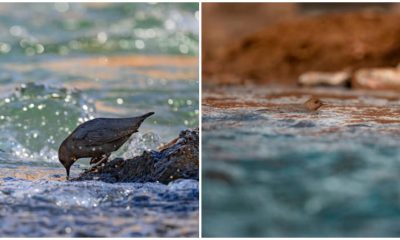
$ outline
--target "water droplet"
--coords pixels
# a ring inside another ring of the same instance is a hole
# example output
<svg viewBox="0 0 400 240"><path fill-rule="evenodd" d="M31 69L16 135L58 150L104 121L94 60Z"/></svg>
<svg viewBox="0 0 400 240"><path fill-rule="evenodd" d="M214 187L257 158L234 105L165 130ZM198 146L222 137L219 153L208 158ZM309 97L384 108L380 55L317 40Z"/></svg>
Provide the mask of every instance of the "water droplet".
<svg viewBox="0 0 400 240"><path fill-rule="evenodd" d="M36 51L36 53L40 54L44 52L44 50L45 50L43 45L41 44L37 44L35 45Z"/></svg>
<svg viewBox="0 0 400 240"><path fill-rule="evenodd" d="M25 30L21 27L17 25L13 25L15 26L10 27L9 31L11 35L16 36L21 36L24 31Z"/></svg>
<svg viewBox="0 0 400 240"><path fill-rule="evenodd" d="M173 100L172 99L168 99L168 104L172 105L173 104Z"/></svg>
<svg viewBox="0 0 400 240"><path fill-rule="evenodd" d="M65 99L65 102L69 102L71 99L71 95L67 95Z"/></svg>
<svg viewBox="0 0 400 240"><path fill-rule="evenodd" d="M70 227L66 227L65 230L66 233L68 234L72 232L72 228Z"/></svg>
<svg viewBox="0 0 400 240"><path fill-rule="evenodd" d="M24 108L21 110L26 111L28 110L27 107L22 107Z"/></svg>
<svg viewBox="0 0 400 240"><path fill-rule="evenodd" d="M102 44L106 42L108 38L107 34L104 32L100 32L97 34L97 38L98 42Z"/></svg>
<svg viewBox="0 0 400 240"><path fill-rule="evenodd" d="M172 30L175 29L176 25L174 21L170 19L168 19L167 21L166 19L164 26L165 24L165 28L168 30Z"/></svg>
<svg viewBox="0 0 400 240"><path fill-rule="evenodd" d="M117 101L118 104L123 104L124 102L125 101L121 98L118 98Z"/></svg>
<svg viewBox="0 0 400 240"><path fill-rule="evenodd" d="M190 106L191 104L192 106L192 101L190 100L188 100L187 99L186 104Z"/></svg>
<svg viewBox="0 0 400 240"><path fill-rule="evenodd" d="M145 48L145 44L143 40L135 40L135 47L139 49L141 49Z"/></svg>
<svg viewBox="0 0 400 240"><path fill-rule="evenodd" d="M34 108L35 104L31 103L30 105L29 103L29 108Z"/></svg>
<svg viewBox="0 0 400 240"><path fill-rule="evenodd" d="M6 102L4 103L9 103L10 101L9 97L8 99L7 97L4 101Z"/></svg>
<svg viewBox="0 0 400 240"><path fill-rule="evenodd" d="M87 111L88 110L88 106L87 105L83 105L82 107L84 111Z"/></svg>
<svg viewBox="0 0 400 240"><path fill-rule="evenodd" d="M184 44L180 44L179 47L179 51L183 54L187 54L189 51L189 47L188 46Z"/></svg>
<svg viewBox="0 0 400 240"><path fill-rule="evenodd" d="M0 52L5 53L6 53L10 52L11 48L11 46L9 44L5 43L0 43Z"/></svg>

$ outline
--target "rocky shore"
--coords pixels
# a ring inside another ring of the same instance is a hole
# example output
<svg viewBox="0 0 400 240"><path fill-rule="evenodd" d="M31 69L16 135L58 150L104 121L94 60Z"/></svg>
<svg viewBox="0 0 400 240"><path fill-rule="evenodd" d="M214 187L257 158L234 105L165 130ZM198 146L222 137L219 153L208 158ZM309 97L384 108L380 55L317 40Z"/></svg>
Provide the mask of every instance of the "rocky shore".
<svg viewBox="0 0 400 240"><path fill-rule="evenodd" d="M78 178L72 179L72 181L97 180L111 183L122 182L160 182L166 184L177 179L199 179L199 128L182 131L177 138L165 145L157 151L144 152L142 155L129 159L116 158L101 166L93 170L82 173Z"/></svg>

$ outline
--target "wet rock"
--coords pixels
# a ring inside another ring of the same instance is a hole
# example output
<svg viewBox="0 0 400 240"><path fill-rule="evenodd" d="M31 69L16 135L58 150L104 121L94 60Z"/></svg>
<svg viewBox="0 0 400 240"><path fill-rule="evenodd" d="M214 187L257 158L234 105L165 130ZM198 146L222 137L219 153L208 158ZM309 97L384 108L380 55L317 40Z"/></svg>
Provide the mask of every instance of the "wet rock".
<svg viewBox="0 0 400 240"><path fill-rule="evenodd" d="M178 138L173 140L171 144L167 144L162 150L158 151L145 152L140 156L125 160L121 158L117 158L91 172L85 172L73 181L92 180L98 180L108 182L160 182L166 184L174 180L183 178L188 179L194 179L198 180L199 160L199 130L197 128L186 130L181 132Z"/></svg>
<svg viewBox="0 0 400 240"><path fill-rule="evenodd" d="M361 89L384 90L393 90L400 91L400 68L369 68L367 69L361 69L355 72L352 83L352 86L357 89Z"/></svg>
<svg viewBox="0 0 400 240"><path fill-rule="evenodd" d="M350 73L346 71L332 72L317 72L311 71L313 72L307 72L300 75L298 80L298 84L302 86L312 87L317 86L325 86L344 87L348 87L350 84L351 75Z"/></svg>

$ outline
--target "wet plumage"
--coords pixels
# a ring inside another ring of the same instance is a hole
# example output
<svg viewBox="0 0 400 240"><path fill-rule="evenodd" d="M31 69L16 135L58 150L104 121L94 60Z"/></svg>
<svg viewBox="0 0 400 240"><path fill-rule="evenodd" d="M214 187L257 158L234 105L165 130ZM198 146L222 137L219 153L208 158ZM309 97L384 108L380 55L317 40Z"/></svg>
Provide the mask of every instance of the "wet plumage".
<svg viewBox="0 0 400 240"><path fill-rule="evenodd" d="M59 149L58 155L60 161L66 169L67 175L67 180L69 177L69 170L73 163L80 158L90 157L91 159L90 163L92 164L106 161L110 154L114 151L118 150L129 138L133 133L137 132L141 124L145 119L154 114L154 112L150 112L139 117L123 118L99 118L91 120L80 125L64 140Z"/></svg>

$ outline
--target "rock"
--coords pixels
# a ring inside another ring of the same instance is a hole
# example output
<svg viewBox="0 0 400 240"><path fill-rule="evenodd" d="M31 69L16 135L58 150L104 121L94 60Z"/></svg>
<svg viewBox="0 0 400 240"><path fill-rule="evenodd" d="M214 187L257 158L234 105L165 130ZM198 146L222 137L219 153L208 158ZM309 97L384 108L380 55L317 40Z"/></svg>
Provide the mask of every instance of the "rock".
<svg viewBox="0 0 400 240"><path fill-rule="evenodd" d="M400 68L370 68L366 69L361 69L355 72L352 84L353 88L358 89L386 90L393 90L400 91Z"/></svg>
<svg viewBox="0 0 400 240"><path fill-rule="evenodd" d="M317 72L311 71L313 72L307 72L300 75L298 81L299 85L304 86L310 87L317 86L336 86L334 87L341 86L349 86L351 77L350 73L346 71L332 72Z"/></svg>
<svg viewBox="0 0 400 240"><path fill-rule="evenodd" d="M177 139L175 139L160 151L155 151L145 152L140 156L129 159L116 158L102 166L91 172L84 172L77 178L72 181L97 180L114 183L115 182L160 182L166 184L176 179L185 178L198 180L199 176L199 128L182 131Z"/></svg>
<svg viewBox="0 0 400 240"><path fill-rule="evenodd" d="M243 37L232 38L225 42L223 53L211 60L213 64L218 66L209 71L209 75L228 73L243 79L247 79L253 83L264 84L295 85L300 74L310 71L316 71L331 72L340 71L344 69L352 71L357 69L381 66L393 66L399 62L400 49L397 43L400 38L400 25L392 23L400 22L400 14L389 14L374 12L366 12L357 11L353 12L328 14L318 14L311 17L294 17L260 29ZM203 80L216 83L213 78L208 77Z"/></svg>

